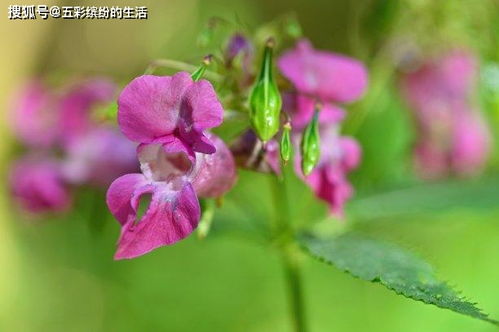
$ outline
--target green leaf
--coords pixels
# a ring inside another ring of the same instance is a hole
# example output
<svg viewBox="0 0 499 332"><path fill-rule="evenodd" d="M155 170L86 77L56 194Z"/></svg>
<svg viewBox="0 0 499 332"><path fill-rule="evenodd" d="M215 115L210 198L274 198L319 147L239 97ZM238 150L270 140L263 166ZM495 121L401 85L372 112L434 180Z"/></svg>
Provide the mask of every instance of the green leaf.
<svg viewBox="0 0 499 332"><path fill-rule="evenodd" d="M398 189L390 190L362 198L358 198L352 201L348 206L348 215L360 219L371 219L391 217L404 215L425 214L448 211L455 209L463 209L488 211L498 208L497 199L499 196L499 179L495 178L489 178L476 181L468 181L458 180L429 184L420 184Z"/></svg>
<svg viewBox="0 0 499 332"><path fill-rule="evenodd" d="M491 319L471 302L462 297L444 282L438 280L431 266L420 258L394 245L366 238L356 234L349 233L330 239L320 239L311 235L301 235L298 242L314 257L354 276L363 280L380 283L389 289L408 298L420 301L496 324L499 322Z"/></svg>

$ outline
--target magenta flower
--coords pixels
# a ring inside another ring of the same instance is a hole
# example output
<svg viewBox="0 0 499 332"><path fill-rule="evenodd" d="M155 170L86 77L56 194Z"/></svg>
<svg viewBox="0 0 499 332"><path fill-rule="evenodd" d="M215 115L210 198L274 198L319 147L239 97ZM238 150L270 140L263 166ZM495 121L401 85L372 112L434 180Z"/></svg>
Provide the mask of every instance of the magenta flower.
<svg viewBox="0 0 499 332"><path fill-rule="evenodd" d="M461 176L470 176L478 173L482 170L485 163L490 152L490 133L484 121L476 111L468 109L464 106L459 107L459 104L454 103L452 107L451 118L446 122L441 121L442 118L435 118L433 126L429 127L420 128L420 134L414 150L414 159L416 171L421 178L428 179L436 179L448 176L453 174Z"/></svg>
<svg viewBox="0 0 499 332"><path fill-rule="evenodd" d="M288 51L281 56L278 61L278 66L282 74L291 81L299 93L307 95L310 97L320 99L323 103L332 102L344 103L353 101L359 98L363 93L367 85L367 71L361 62L341 55L329 52L315 50L307 39L302 39L297 44L295 49Z"/></svg>
<svg viewBox="0 0 499 332"><path fill-rule="evenodd" d="M483 168L490 153L490 134L485 122L477 113L470 110L469 112L463 112L455 117L453 140L453 147L451 153L451 160L453 172L459 175L471 175L479 173Z"/></svg>
<svg viewBox="0 0 499 332"><path fill-rule="evenodd" d="M69 182L75 184L89 183L101 187L107 187L118 177L125 174L137 171L140 168L136 158L136 145L125 138L117 128L100 125L75 138L65 146L66 154L62 164L64 177Z"/></svg>
<svg viewBox="0 0 499 332"><path fill-rule="evenodd" d="M215 152L215 146L204 134L204 130L215 127L221 124L223 117L223 109L211 84L204 79L194 83L189 73L181 72L171 76L161 76L146 75L136 78L125 87L119 96L118 103L119 108L118 121L122 132L131 140L141 144L160 143L167 152L186 152L190 158L194 157L194 152L198 152L210 154Z"/></svg>
<svg viewBox="0 0 499 332"><path fill-rule="evenodd" d="M13 108L12 121L14 132L22 142L29 146L40 148L47 148L53 145L57 141L58 135L58 131L54 130L57 125L58 119L58 112L55 103L54 96L40 81L33 81L26 85L17 97Z"/></svg>
<svg viewBox="0 0 499 332"><path fill-rule="evenodd" d="M490 133L480 113L471 106L471 98L474 91L477 72L476 60L470 53L463 51L453 51L443 56L429 60L416 71L404 75L401 81L401 89L414 115L418 130L418 136L414 151L414 160L416 171L420 177L427 179L436 179L453 174L465 176L476 174L483 168L490 151Z"/></svg>
<svg viewBox="0 0 499 332"><path fill-rule="evenodd" d="M304 180L311 188L317 197L328 203L331 213L339 217L343 217L343 211L344 205L353 194L353 189L347 178L347 174L359 165L361 157L361 149L356 140L350 137L339 137L335 126L321 127L321 158L319 163L308 177L301 176ZM295 159L295 167L296 173L301 175L300 162L299 157Z"/></svg>
<svg viewBox="0 0 499 332"><path fill-rule="evenodd" d="M12 167L10 178L10 183L12 192L15 199L18 200L21 206L28 211L33 213L50 212L58 212L66 210L70 205L71 202L70 193L63 180L59 163L53 160L34 156L28 156L16 162Z"/></svg>
<svg viewBox="0 0 499 332"><path fill-rule="evenodd" d="M104 79L92 79L77 84L73 86L60 98L59 105L59 127L52 129L61 131L61 143L66 144L72 144L72 140L76 140L81 136L85 136L90 131L98 126L92 116L92 112L97 106L111 102L115 96L116 88L114 84Z"/></svg>
<svg viewBox="0 0 499 332"><path fill-rule="evenodd" d="M159 144L140 145L139 150L139 159L141 164L142 174L128 174L119 178L112 183L107 194L107 202L109 209L122 225L122 230L115 259L133 258L147 253L161 246L174 244L191 234L197 226L200 218L200 210L197 194L203 197L219 196L231 188L235 179L235 165L231 155L221 139L210 135L210 139L215 143L217 152L207 156L197 153L194 160L183 151L175 152L167 151ZM148 209L142 217L138 218L137 214L140 199L147 195L151 195L151 199Z"/></svg>
<svg viewBox="0 0 499 332"><path fill-rule="evenodd" d="M439 104L446 104L450 101L455 100L460 100L467 101L473 92L478 69L474 56L466 51L453 51L439 58L429 60L415 71L404 75L401 84L402 91L410 107L414 109L416 116L426 117L426 112L432 113L432 108L438 107Z"/></svg>

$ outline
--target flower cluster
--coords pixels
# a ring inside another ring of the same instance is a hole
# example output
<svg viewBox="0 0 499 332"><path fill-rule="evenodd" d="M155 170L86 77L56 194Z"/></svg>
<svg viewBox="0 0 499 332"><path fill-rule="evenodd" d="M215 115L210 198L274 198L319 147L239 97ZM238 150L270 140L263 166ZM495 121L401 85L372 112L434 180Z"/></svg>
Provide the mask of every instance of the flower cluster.
<svg viewBox="0 0 499 332"><path fill-rule="evenodd" d="M292 138L296 146L300 143L299 132L307 127L314 120L314 112L318 111L317 117L320 140L320 157L311 173L306 176L302 175L303 163L303 146L301 157L298 153L295 158L295 167L296 171L312 189L317 196L329 204L331 212L338 216L342 216L344 203L352 196L353 190L347 179L347 174L358 166L361 156L361 151L360 147L354 138L340 135L341 122L345 116L345 111L337 104L352 102L359 98L364 93L367 83L367 72L364 66L359 61L329 52L314 50L308 40L299 40L295 48L284 53L278 60L278 67L283 75L293 84L294 90L285 93L284 104L284 109L290 117L293 129ZM318 100L320 108L316 110Z"/></svg>
<svg viewBox="0 0 499 332"><path fill-rule="evenodd" d="M60 92L53 91L38 81L30 82L20 93L13 108L12 121L14 132L19 140L23 143L27 150L24 156L14 163L10 176L10 181L13 194L23 208L32 213L62 211L68 209L71 203L71 186L87 184L100 187L106 187L117 177L138 167L134 157L135 146L126 140L115 127L98 122L93 114L96 107L111 102L114 97L115 85L103 79L93 79L70 86Z"/></svg>
<svg viewBox="0 0 499 332"><path fill-rule="evenodd" d="M434 179L443 177L453 174L461 176L468 176L480 172L488 156L490 147L490 138L489 130L480 113L473 105L472 98L476 86L477 68L477 62L474 56L465 50L454 50L435 58L425 60L418 69L403 75L401 82L401 90L411 109L417 124L418 135L414 150L414 159L416 170L423 179Z"/></svg>

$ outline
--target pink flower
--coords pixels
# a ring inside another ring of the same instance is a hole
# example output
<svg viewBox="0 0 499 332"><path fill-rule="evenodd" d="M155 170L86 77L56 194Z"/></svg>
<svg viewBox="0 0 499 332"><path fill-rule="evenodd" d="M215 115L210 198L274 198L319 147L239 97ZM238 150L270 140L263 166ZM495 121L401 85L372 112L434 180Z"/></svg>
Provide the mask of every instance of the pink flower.
<svg viewBox="0 0 499 332"><path fill-rule="evenodd" d="M403 76L401 82L401 89L414 115L418 129L418 136L414 151L414 159L416 171L420 177L427 179L435 179L454 174L464 176L472 175L481 171L486 161L490 151L490 133L480 113L471 106L471 98L474 92L477 70L476 60L470 53L463 51L452 51L441 57L430 59L417 70Z"/></svg>
<svg viewBox="0 0 499 332"><path fill-rule="evenodd" d="M22 207L28 211L33 213L50 212L58 212L66 210L69 206L71 202L70 193L63 180L59 163L53 160L36 156L28 156L16 162L12 167L10 178L10 183L14 198L18 200Z"/></svg>
<svg viewBox="0 0 499 332"><path fill-rule="evenodd" d="M197 194L204 197L219 196L231 188L235 179L235 165L231 155L221 139L215 136L209 136L216 146L216 153L207 156L197 153L194 159L190 158L184 151L175 152L167 151L159 144L153 144L141 145L138 151L142 174L127 174L114 181L108 190L107 197L107 202L109 209L122 225L122 230L115 259L133 258L147 253L161 246L174 244L191 234L198 224L200 217L200 210ZM141 218L137 216L140 199L147 195L151 195L151 200L147 210Z"/></svg>
<svg viewBox="0 0 499 332"><path fill-rule="evenodd" d="M455 119L453 139L453 147L451 153L451 162L454 173L461 175L471 175L476 174L483 170L486 161L490 153L490 135L489 130L484 121L476 112L471 111L457 115Z"/></svg>
<svg viewBox="0 0 499 332"><path fill-rule="evenodd" d="M461 176L471 176L477 174L482 170L485 163L490 152L490 133L484 121L477 112L454 103L451 110L452 117L449 121L439 125L438 118L435 118L435 124L431 127L422 129L414 150L414 159L416 171L421 178L430 180L445 177L453 174Z"/></svg>
<svg viewBox="0 0 499 332"><path fill-rule="evenodd" d="M359 165L361 157L361 149L356 140L352 138L338 135L336 126L321 127L321 158L319 163L309 176L305 177L301 175L304 180L311 188L317 197L328 203L331 213L339 217L343 217L343 209L344 205L353 194L353 189L347 178L347 174ZM297 174L301 174L300 165L300 158L295 158L295 169Z"/></svg>
<svg viewBox="0 0 499 332"><path fill-rule="evenodd" d="M473 92L478 69L474 56L466 51L453 51L443 56L429 60L421 65L417 70L406 74L403 78L401 84L402 91L409 105L417 113L421 113L422 117L426 116L426 112L431 112L431 108L438 107L434 105L447 104L449 101L456 100L468 101Z"/></svg>
<svg viewBox="0 0 499 332"><path fill-rule="evenodd" d="M367 71L361 62L341 55L329 52L315 50L307 39L303 39L297 43L295 49L288 51L281 56L278 61L278 66L283 75L293 83L299 93L307 95L313 98L319 98L323 103L332 102L344 103L353 101L362 96L367 84Z"/></svg>
<svg viewBox="0 0 499 332"><path fill-rule="evenodd" d="M106 187L110 185L112 181L122 175L132 172L137 171L139 167L136 157L136 145L125 138L117 128L99 125L69 142L66 147L66 154L62 165L65 178L69 183L78 184L88 183L102 187Z"/></svg>
<svg viewBox="0 0 499 332"><path fill-rule="evenodd" d="M114 84L105 79L93 79L81 82L71 87L59 100L59 127L53 130L61 130L61 143L66 144L72 144L72 140L77 140L80 136L84 136L98 125L92 117L92 112L96 106L111 102L115 96L116 88Z"/></svg>
<svg viewBox="0 0 499 332"><path fill-rule="evenodd" d="M204 130L215 127L221 124L223 116L223 109L211 84L204 79L194 83L189 74L183 71L172 76L158 76L146 75L136 78L125 87L119 97L118 104L119 108L118 121L122 132L131 140L141 144L160 143L167 152L186 152L190 158L194 157L194 152L198 152L210 154L215 152L215 146L204 134Z"/></svg>
<svg viewBox="0 0 499 332"><path fill-rule="evenodd" d="M27 84L20 92L15 101L12 117L12 122L15 133L21 141L27 145L38 148L47 148L53 145L57 141L58 135L58 131L53 129L57 127L58 114L55 102L55 97L40 81L34 81Z"/></svg>

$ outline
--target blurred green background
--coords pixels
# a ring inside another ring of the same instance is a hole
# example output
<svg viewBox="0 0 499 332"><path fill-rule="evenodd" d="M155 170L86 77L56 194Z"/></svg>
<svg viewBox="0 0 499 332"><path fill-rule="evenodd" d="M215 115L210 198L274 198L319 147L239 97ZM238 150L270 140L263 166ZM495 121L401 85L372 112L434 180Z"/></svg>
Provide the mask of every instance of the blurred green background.
<svg viewBox="0 0 499 332"><path fill-rule="evenodd" d="M355 56L366 62L371 74L370 91L364 100L351 107L352 117L344 130L359 137L365 152L362 167L352 177L358 193L349 212L364 219L353 227L414 250L437 268L439 276L454 285L493 317L499 319L499 189L492 180L498 172L497 155L493 156L483 180L492 190L477 190L482 196L466 197L468 183L452 185L451 193L464 192L464 198L442 204L445 208L431 206L431 197L446 202L445 189L441 197L430 187L424 187L413 195L393 194L407 206L421 204L421 209L407 216L402 208L389 215L369 213L374 203L361 200L385 188L416 183L410 168L410 153L413 129L395 88L396 76L385 47L387 39L408 34L427 49L443 47L442 43L467 45L476 50L483 64L497 62L498 7L496 1L439 1L438 6L427 0L398 1L338 0L303 1L297 0L212 0L120 1L119 5L145 5L150 9L147 21L81 21L65 20L8 21L6 11L9 2L2 0L1 45L0 99L4 108L1 124L4 136L0 143L3 175L8 172L13 140L8 134L7 113L10 97L19 84L31 76L42 75L52 78L97 75L109 75L122 84L142 73L151 59L168 58L194 62L204 54L195 45L196 38L208 19L215 15L235 22L245 29L253 28L287 12L294 12L302 25L305 34L318 47ZM68 216L39 222L21 216L8 198L8 188L2 187L0 218L0 331L290 331L285 289L279 257L259 242L259 229L269 215L265 179L243 172L237 188L230 193L215 222L215 228L209 238L201 242L194 236L171 247L160 249L136 260L116 262L112 260L119 228L104 206L103 197L82 191L77 212ZM313 260L307 260L304 265L305 297L310 331L495 331L493 325L403 298L376 284L366 283ZM303 188L295 184L292 197L297 203L296 212L305 223L312 222L315 206L308 192L303 200ZM497 104L482 89L479 101L497 133ZM96 5L96 2L80 0L71 5ZM116 5L116 2L98 1L98 5ZM430 208L424 204L430 194Z"/></svg>

